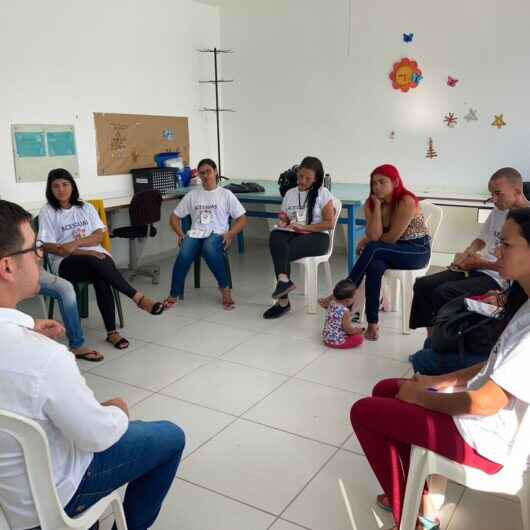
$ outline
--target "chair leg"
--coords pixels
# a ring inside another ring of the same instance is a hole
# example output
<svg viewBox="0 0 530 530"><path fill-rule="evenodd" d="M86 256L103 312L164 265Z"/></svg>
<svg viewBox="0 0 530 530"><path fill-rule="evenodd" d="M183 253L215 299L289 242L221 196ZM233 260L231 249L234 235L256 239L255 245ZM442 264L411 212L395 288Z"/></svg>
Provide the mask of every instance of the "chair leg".
<svg viewBox="0 0 530 530"><path fill-rule="evenodd" d="M54 312L55 300L54 298L50 298L49 302L48 311L48 319L52 320L54 316Z"/></svg>
<svg viewBox="0 0 530 530"><path fill-rule="evenodd" d="M201 275L201 256L200 254L195 258L194 265L194 288L198 289L199 287L200 289Z"/></svg>
<svg viewBox="0 0 530 530"><path fill-rule="evenodd" d="M309 297L310 293L310 282L311 280L310 275L310 271L311 265L303 265L304 289L304 295L306 298Z"/></svg>
<svg viewBox="0 0 530 530"><path fill-rule="evenodd" d="M113 500L112 504L112 508L116 526L117 530L127 530L127 525L124 512L123 506L120 498L118 498Z"/></svg>
<svg viewBox="0 0 530 530"><path fill-rule="evenodd" d="M413 445L411 452L410 462L406 488L403 506L402 517L399 530L415 530L422 495L425 481L425 465L428 452L424 449Z"/></svg>
<svg viewBox="0 0 530 530"><path fill-rule="evenodd" d="M412 299L413 279L413 275L409 272L405 272L401 277L401 295L402 305L401 309L402 315L402 334L411 334L411 330L409 326Z"/></svg>
<svg viewBox="0 0 530 530"><path fill-rule="evenodd" d="M324 263L326 279L330 292L333 288L333 283L332 278L331 267L329 261L327 261Z"/></svg>
<svg viewBox="0 0 530 530"><path fill-rule="evenodd" d="M42 314L44 319L49 318L47 315L48 315L48 310L47 312L46 304L44 296L39 296L39 298L41 306Z"/></svg>
<svg viewBox="0 0 530 530"><path fill-rule="evenodd" d="M231 274L230 263L229 258L227 253L225 252L223 255L223 257L225 264L228 281L229 288L232 289L233 287Z"/></svg>
<svg viewBox="0 0 530 530"><path fill-rule="evenodd" d="M74 288L76 291L78 306L79 314L80 318L88 318L89 313L88 292L88 284L84 284L81 289L77 286L79 285L75 283Z"/></svg>
<svg viewBox="0 0 530 530"><path fill-rule="evenodd" d="M440 475L433 475L428 479L429 491L429 497L431 498L434 508L439 511L441 510L445 502L445 498L447 483L447 479Z"/></svg>
<svg viewBox="0 0 530 530"><path fill-rule="evenodd" d="M117 313L118 315L119 327L121 330L124 326L124 320L123 311L122 307L121 300L119 293L115 288L112 289L115 301Z"/></svg>
<svg viewBox="0 0 530 530"><path fill-rule="evenodd" d="M519 496L521 504L521 511L523 526L523 530L530 530L530 490L528 482L529 478L528 471L525 471L524 476L523 485L519 493Z"/></svg>
<svg viewBox="0 0 530 530"><path fill-rule="evenodd" d="M318 287L318 266L314 263L310 263L306 268L306 286L308 301L308 314L316 314L317 309Z"/></svg>

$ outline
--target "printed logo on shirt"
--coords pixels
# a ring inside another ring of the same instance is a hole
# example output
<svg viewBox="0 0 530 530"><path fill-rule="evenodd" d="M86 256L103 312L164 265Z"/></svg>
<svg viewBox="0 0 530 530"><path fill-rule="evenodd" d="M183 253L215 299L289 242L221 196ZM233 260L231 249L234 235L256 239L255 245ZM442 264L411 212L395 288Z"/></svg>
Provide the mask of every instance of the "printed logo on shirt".
<svg viewBox="0 0 530 530"><path fill-rule="evenodd" d="M75 240L78 240L83 238L86 236L86 232L84 228L80 227L78 227L73 230L72 235Z"/></svg>
<svg viewBox="0 0 530 530"><path fill-rule="evenodd" d="M85 218L85 220L75 222L67 225L63 225L61 228L63 232L67 231L72 230L78 227L84 227L88 226L89 222Z"/></svg>
<svg viewBox="0 0 530 530"><path fill-rule="evenodd" d="M217 209L219 205L215 204L196 204L194 207L195 210L200 210Z"/></svg>

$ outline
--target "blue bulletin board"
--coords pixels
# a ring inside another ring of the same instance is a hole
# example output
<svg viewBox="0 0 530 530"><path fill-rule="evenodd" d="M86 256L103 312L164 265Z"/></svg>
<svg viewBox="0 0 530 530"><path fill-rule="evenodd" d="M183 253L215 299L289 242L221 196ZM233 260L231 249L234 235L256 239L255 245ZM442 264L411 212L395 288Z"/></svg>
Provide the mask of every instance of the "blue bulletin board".
<svg viewBox="0 0 530 530"><path fill-rule="evenodd" d="M79 169L75 137L74 125L30 125L19 124L11 126L16 182L34 182L46 180L48 174L51 169L61 167L67 169L75 177L79 176Z"/></svg>

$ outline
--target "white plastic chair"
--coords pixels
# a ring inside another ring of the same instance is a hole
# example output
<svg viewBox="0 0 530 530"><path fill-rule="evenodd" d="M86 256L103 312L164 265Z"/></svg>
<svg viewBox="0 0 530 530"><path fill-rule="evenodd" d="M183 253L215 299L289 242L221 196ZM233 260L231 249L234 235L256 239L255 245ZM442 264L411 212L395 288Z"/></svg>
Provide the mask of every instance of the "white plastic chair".
<svg viewBox="0 0 530 530"><path fill-rule="evenodd" d="M409 325L414 283L417 278L422 277L426 275L430 267L432 256L432 252L428 263L425 268L411 270L389 269L384 273L383 280L389 281L392 287L391 306L395 309L400 292L401 294L402 334L411 334ZM431 251L434 247L434 245L443 217L443 212L442 208L431 203L430 201L425 200L420 202L421 209L426 221L427 226L431 237ZM364 320L364 305L363 307L361 320Z"/></svg>
<svg viewBox="0 0 530 530"><path fill-rule="evenodd" d="M435 491L430 487L429 491L443 499L447 479L451 480L474 490L492 493L499 493L518 496L521 503L521 511L524 530L530 530L530 490L528 486L528 477L526 471L530 437L530 415L528 405L519 425L517 435L506 464L496 474L488 474L478 469L459 464L429 450L416 446L412 446L410 464L408 475L400 530L414 530L416 523L421 498L425 481L431 474L437 477Z"/></svg>
<svg viewBox="0 0 530 530"><path fill-rule="evenodd" d="M325 264L326 279L331 290L333 286L332 281L331 269L329 261L333 251L334 239L337 224L341 214L342 204L339 199L334 198L334 207L336 214L333 227L330 231L329 236L329 246L327 254L319 256L307 257L291 262L294 264L300 265L304 267L304 273L305 295L308 300L308 307L307 312L310 314L315 314L317 310L318 294L318 266L323 263Z"/></svg>
<svg viewBox="0 0 530 530"><path fill-rule="evenodd" d="M26 466L26 470L41 529L46 530L87 530L99 520L110 505L112 508L118 530L127 530L127 526L120 496L117 491L100 500L90 508L75 518L71 518L64 512L57 494L56 488L53 480L49 447L45 432L39 424L32 420L4 410L0 410L0 430L14 437L22 447ZM11 530L6 518L0 506L0 530Z"/></svg>

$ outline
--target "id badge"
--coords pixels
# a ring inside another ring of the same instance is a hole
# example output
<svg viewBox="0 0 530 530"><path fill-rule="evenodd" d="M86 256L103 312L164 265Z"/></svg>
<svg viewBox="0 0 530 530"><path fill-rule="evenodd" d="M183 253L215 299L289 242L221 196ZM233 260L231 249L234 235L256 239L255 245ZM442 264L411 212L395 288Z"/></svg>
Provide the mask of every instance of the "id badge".
<svg viewBox="0 0 530 530"><path fill-rule="evenodd" d="M296 212L296 219L297 223L304 224L306 223L307 215L307 210L305 209L297 209Z"/></svg>
<svg viewBox="0 0 530 530"><path fill-rule="evenodd" d="M200 214L200 223L203 225L207 225L211 223L212 221L212 214L210 210L202 210Z"/></svg>

